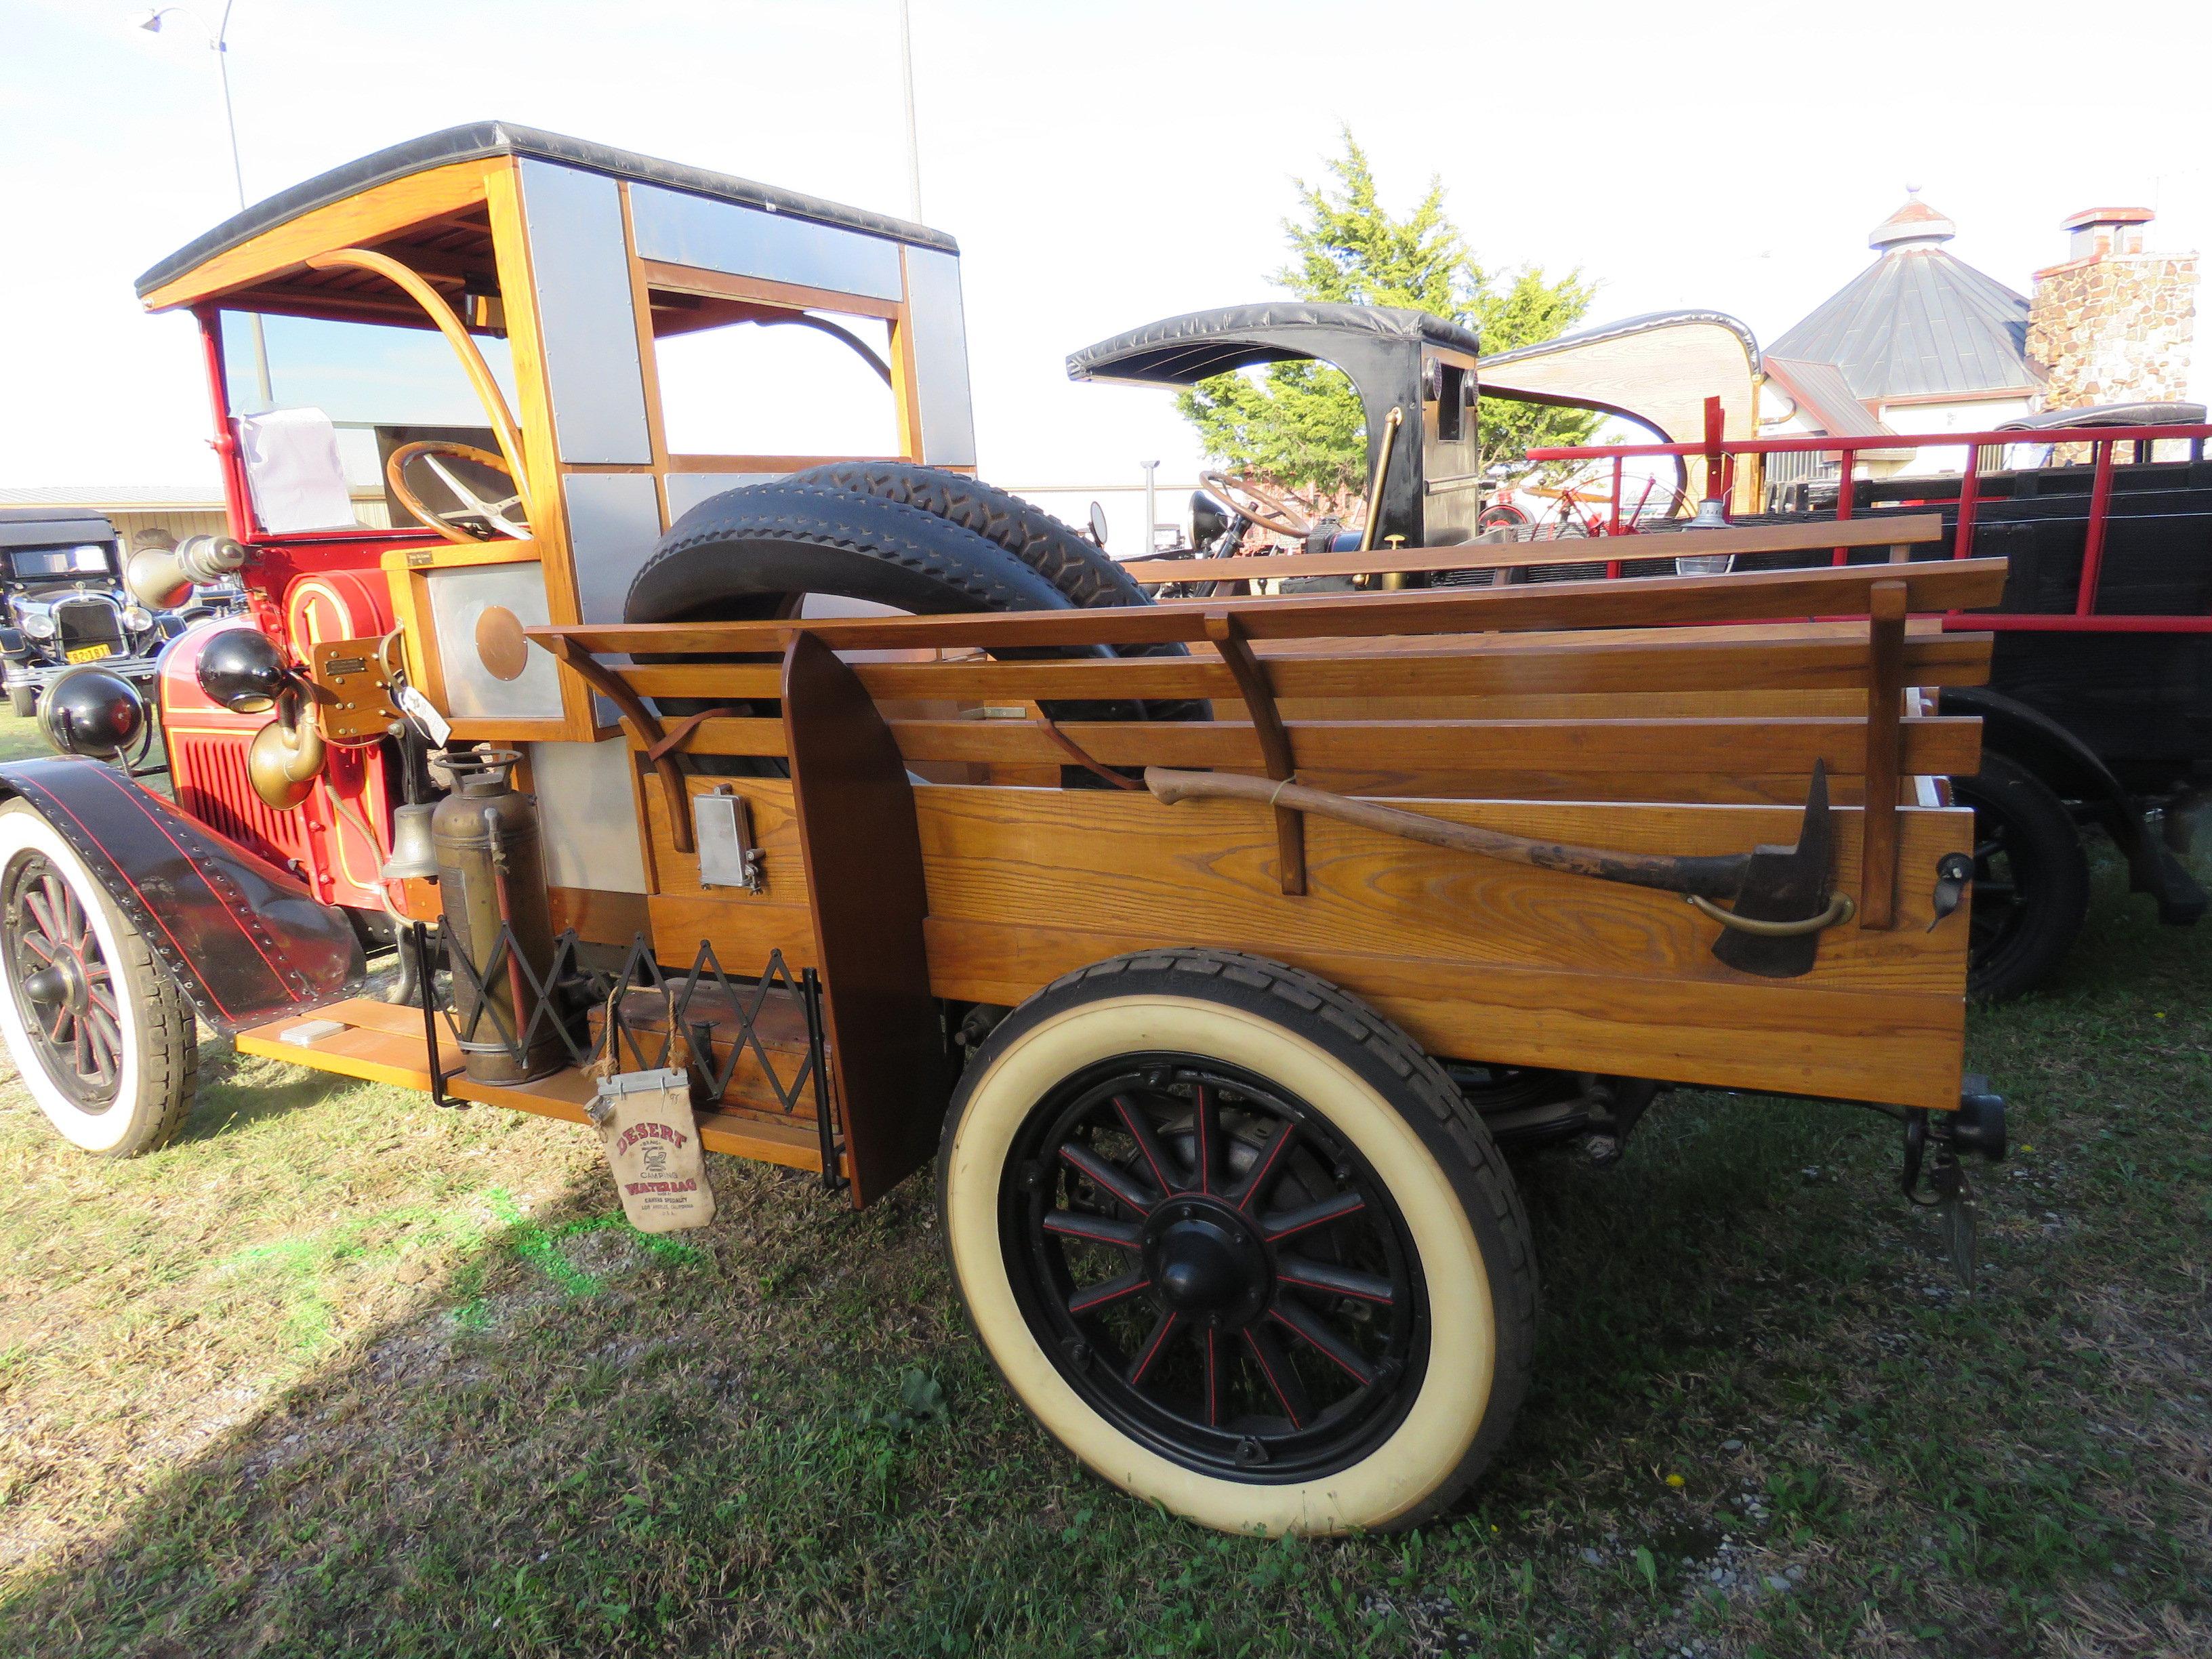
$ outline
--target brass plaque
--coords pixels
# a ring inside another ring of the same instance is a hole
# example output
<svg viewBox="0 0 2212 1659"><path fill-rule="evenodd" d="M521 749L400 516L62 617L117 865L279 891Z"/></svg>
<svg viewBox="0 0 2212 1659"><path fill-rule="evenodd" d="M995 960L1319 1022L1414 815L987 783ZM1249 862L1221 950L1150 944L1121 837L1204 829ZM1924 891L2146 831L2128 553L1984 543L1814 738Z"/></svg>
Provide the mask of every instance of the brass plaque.
<svg viewBox="0 0 2212 1659"><path fill-rule="evenodd" d="M399 716L375 639L325 641L310 648L310 677L315 687L317 715L325 738L335 741L353 741L381 735Z"/></svg>

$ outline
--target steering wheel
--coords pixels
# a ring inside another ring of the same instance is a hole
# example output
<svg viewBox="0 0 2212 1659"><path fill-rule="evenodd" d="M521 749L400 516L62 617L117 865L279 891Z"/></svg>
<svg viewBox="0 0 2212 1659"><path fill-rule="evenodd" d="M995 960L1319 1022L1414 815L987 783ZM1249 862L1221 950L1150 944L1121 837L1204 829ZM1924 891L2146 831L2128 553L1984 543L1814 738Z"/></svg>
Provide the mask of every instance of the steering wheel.
<svg viewBox="0 0 2212 1659"><path fill-rule="evenodd" d="M1209 470L1200 474L1200 485L1233 514L1279 534L1303 540L1314 528L1314 520L1288 492L1246 476L1233 477Z"/></svg>
<svg viewBox="0 0 2212 1659"><path fill-rule="evenodd" d="M471 545L501 536L526 541L532 534L527 523L512 514L522 505L519 490L496 501L487 501L440 459L444 456L489 469L507 477L512 491L512 476L502 455L446 439L410 442L392 451L386 464L386 478L392 494L405 509L451 542ZM407 483L407 469L417 462L432 472L458 503L444 509L429 507Z"/></svg>

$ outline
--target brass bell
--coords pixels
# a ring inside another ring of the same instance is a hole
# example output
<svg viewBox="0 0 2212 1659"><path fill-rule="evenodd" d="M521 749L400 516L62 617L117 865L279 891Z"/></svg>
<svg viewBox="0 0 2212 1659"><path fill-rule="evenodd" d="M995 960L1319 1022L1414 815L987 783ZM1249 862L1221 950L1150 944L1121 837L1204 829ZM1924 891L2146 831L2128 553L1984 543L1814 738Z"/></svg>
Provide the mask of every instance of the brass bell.
<svg viewBox="0 0 2212 1659"><path fill-rule="evenodd" d="M379 871L379 880L392 882L412 878L435 879L439 870L432 839L431 820L435 804L402 805L394 811L391 854Z"/></svg>

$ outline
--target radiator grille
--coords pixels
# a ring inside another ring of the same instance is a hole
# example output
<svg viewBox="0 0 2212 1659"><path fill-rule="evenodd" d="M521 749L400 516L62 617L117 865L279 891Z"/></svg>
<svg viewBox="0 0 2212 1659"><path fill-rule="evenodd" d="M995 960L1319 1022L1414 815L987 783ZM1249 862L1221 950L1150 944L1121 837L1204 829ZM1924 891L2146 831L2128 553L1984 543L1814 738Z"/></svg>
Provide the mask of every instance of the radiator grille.
<svg viewBox="0 0 2212 1659"><path fill-rule="evenodd" d="M65 652L102 644L120 655L125 649L125 637L121 623L119 608L111 598L94 596L56 603L52 612L58 631L58 644Z"/></svg>
<svg viewBox="0 0 2212 1659"><path fill-rule="evenodd" d="M171 734L175 799L184 811L223 835L279 865L306 862L304 813L279 814L268 808L253 791L245 762L251 733L225 734L177 732Z"/></svg>

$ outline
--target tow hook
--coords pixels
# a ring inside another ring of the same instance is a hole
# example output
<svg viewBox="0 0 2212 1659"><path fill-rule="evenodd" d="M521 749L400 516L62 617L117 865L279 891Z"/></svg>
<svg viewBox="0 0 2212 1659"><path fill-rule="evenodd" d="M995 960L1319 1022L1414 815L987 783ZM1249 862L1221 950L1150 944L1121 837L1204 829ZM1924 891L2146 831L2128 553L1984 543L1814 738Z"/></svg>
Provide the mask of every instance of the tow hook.
<svg viewBox="0 0 2212 1659"><path fill-rule="evenodd" d="M2005 1102L1990 1090L1987 1078L1971 1074L1963 1079L1959 1108L1954 1112L1933 1113L1923 1108L1909 1111L1905 1120L1905 1153L1901 1187L1909 1202L1937 1209L1950 1261L1963 1285L1972 1292L1977 1266L1976 1204L1960 1156L1973 1153L1991 1163L2002 1162L2007 1150Z"/></svg>

